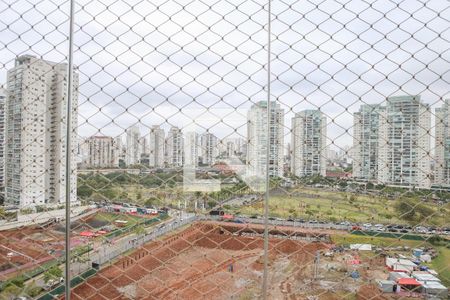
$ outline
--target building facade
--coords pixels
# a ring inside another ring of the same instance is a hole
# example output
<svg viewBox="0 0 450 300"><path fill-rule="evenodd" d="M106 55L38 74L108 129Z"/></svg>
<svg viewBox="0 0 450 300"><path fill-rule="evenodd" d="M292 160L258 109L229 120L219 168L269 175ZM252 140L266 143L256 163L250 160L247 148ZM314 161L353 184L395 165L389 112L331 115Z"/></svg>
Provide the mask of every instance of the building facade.
<svg viewBox="0 0 450 300"><path fill-rule="evenodd" d="M198 166L199 164L199 134L195 132L191 131L192 132L188 132L185 134L184 143L184 164L185 166L194 167L194 168Z"/></svg>
<svg viewBox="0 0 450 300"><path fill-rule="evenodd" d="M327 132L326 128L327 124L326 118L324 114L318 110L306 110L296 114L292 121L291 145L292 149L291 162L291 172L296 176L300 177L316 175L326 176L327 157L326 136Z"/></svg>
<svg viewBox="0 0 450 300"><path fill-rule="evenodd" d="M167 136L166 143L166 162L168 167L182 167L183 165L184 146L183 141L183 135L180 128L176 127L172 127L169 131Z"/></svg>
<svg viewBox="0 0 450 300"><path fill-rule="evenodd" d="M218 142L218 138L213 134L209 133L205 133L201 135L200 140L200 151L201 161L203 165L208 165L210 166L214 164L219 154Z"/></svg>
<svg viewBox="0 0 450 300"><path fill-rule="evenodd" d="M125 162L128 168L129 167L140 163L141 154L140 137L141 139L139 127L135 126L133 126L126 129L126 149Z"/></svg>
<svg viewBox="0 0 450 300"><path fill-rule="evenodd" d="M29 55L17 57L14 68L8 70L7 77L8 93L5 106L5 204L20 207L30 207L41 205L64 203L66 198L66 156L71 155L70 201L77 202L76 190L77 180L76 168L77 138L76 132L78 109L78 75L74 73L73 80L72 113L71 133L71 148L66 150L66 138L67 124L66 115L67 93L67 64L61 64L43 60Z"/></svg>
<svg viewBox="0 0 450 300"><path fill-rule="evenodd" d="M269 162L269 176L283 176L283 159L284 137L284 111L278 103L274 102L270 102L270 118L268 121L267 112L268 112L267 101L261 101L252 105L247 114L247 158L246 162L249 175L254 176L263 176L266 174L267 162L267 157ZM269 139L270 145L269 150L267 147L267 139ZM268 123L270 129L267 131Z"/></svg>
<svg viewBox="0 0 450 300"><path fill-rule="evenodd" d="M353 165L353 176L356 180L369 181L376 181L378 178L378 157L379 127L384 124L382 119L386 108L380 105L361 105L359 112L354 113L353 126L353 147L352 151Z"/></svg>
<svg viewBox="0 0 450 300"><path fill-rule="evenodd" d="M442 107L436 109L435 113L436 119L435 136L435 179L434 181L436 185L443 186L447 187L450 186L450 114L450 99L446 99Z"/></svg>
<svg viewBox="0 0 450 300"><path fill-rule="evenodd" d="M388 98L386 109L381 114L379 130L378 151L378 182L382 184L409 187L429 188L431 185L431 161L430 146L431 114L429 105L422 102L419 96L398 96Z"/></svg>
<svg viewBox="0 0 450 300"><path fill-rule="evenodd" d="M4 137L5 131L5 110L6 94L7 94L6 90L0 88L0 187L4 187L4 166L5 162L4 157L5 135Z"/></svg>
<svg viewBox="0 0 450 300"><path fill-rule="evenodd" d="M91 136L86 141L88 148L88 158L86 163L86 167L91 168L113 168L118 167L118 162L116 158L116 148L113 137L103 136Z"/></svg>
<svg viewBox="0 0 450 300"><path fill-rule="evenodd" d="M245 140L241 138L237 137L226 137L219 142L219 155L224 158L239 157L243 154L247 155L246 154L244 148Z"/></svg>
<svg viewBox="0 0 450 300"><path fill-rule="evenodd" d="M155 125L150 128L149 143L149 166L151 167L160 168L164 167L164 162L165 140L165 133L163 129L156 125Z"/></svg>

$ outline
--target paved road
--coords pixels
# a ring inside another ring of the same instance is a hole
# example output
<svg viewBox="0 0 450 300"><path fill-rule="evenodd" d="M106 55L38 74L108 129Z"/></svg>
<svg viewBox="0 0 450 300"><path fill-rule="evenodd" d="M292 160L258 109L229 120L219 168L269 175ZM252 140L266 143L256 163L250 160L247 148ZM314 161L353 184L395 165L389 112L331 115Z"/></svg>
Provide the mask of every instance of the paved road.
<svg viewBox="0 0 450 300"><path fill-rule="evenodd" d="M36 225L44 223L52 219L58 219L63 222L65 218L65 209L60 209L58 210L54 210L43 213L37 213L21 215L18 216L18 220L10 222L4 220L0 220L0 231L12 229L17 228L24 226ZM91 206L80 206L71 208L71 216L72 221L96 212L95 207Z"/></svg>
<svg viewBox="0 0 450 300"><path fill-rule="evenodd" d="M352 225L329 223L315 223L291 221L275 219L273 220L268 220L269 225L278 226L289 226L306 228L313 229L327 229L342 230L347 231L351 229ZM246 223L259 224L264 224L264 220L265 219L261 218L236 217L237 220L239 220L238 222ZM207 220L219 221L222 218L219 216L211 216L203 216L202 219Z"/></svg>

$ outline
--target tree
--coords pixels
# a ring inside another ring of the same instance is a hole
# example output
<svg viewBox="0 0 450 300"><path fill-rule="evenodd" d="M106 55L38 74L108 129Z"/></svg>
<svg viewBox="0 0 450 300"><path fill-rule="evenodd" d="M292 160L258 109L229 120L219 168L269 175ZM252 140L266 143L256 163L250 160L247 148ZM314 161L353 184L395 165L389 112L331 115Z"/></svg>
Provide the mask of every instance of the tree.
<svg viewBox="0 0 450 300"><path fill-rule="evenodd" d="M78 185L77 190L77 194L80 198L84 198L85 199L91 196L93 192L92 188L86 185L85 185L81 184L83 185Z"/></svg>
<svg viewBox="0 0 450 300"><path fill-rule="evenodd" d="M13 284L11 284L9 285L3 289L3 294L11 296L7 298L14 298L18 296L22 291L22 288Z"/></svg>
<svg viewBox="0 0 450 300"><path fill-rule="evenodd" d="M26 286L24 293L25 294L34 299L35 298L42 292L43 288L37 285L36 285L35 281L32 281L31 283Z"/></svg>
<svg viewBox="0 0 450 300"><path fill-rule="evenodd" d="M402 219L410 221L413 221L415 216L415 210L414 208L415 204L410 200L412 199L399 199L395 207L399 214Z"/></svg>
<svg viewBox="0 0 450 300"><path fill-rule="evenodd" d="M143 226L139 225L135 227L134 232L137 235L144 235L146 232Z"/></svg>
<svg viewBox="0 0 450 300"><path fill-rule="evenodd" d="M207 202L208 206L208 208L212 208L216 206L217 205L217 201L210 199L212 200L210 200Z"/></svg>
<svg viewBox="0 0 450 300"><path fill-rule="evenodd" d="M148 198L145 202L145 206L147 207L151 207L158 206L159 202L160 202L158 198L154 197L150 197L152 198Z"/></svg>
<svg viewBox="0 0 450 300"><path fill-rule="evenodd" d="M46 283L51 280L59 279L63 275L62 270L57 266L55 265L50 268L44 273L44 282Z"/></svg>
<svg viewBox="0 0 450 300"><path fill-rule="evenodd" d="M111 188L105 188L107 189L102 189L101 192L102 195L109 200L110 200L114 199L116 195L115 191Z"/></svg>

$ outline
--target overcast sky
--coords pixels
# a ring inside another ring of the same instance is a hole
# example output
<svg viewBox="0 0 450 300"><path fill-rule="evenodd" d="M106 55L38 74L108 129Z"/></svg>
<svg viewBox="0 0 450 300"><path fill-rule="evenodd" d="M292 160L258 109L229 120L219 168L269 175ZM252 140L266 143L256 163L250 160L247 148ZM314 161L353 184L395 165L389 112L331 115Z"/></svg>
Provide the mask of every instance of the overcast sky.
<svg viewBox="0 0 450 300"><path fill-rule="evenodd" d="M252 103L266 99L267 73L267 11L262 1L227 0L127 1L105 0L77 0L75 61L80 73L79 136L86 136L94 134L119 135L131 124L138 124L143 134L147 134L151 125L158 124L167 128L173 125L183 127L195 121L199 126L223 137L238 134L245 135L246 112ZM329 144L348 145L352 142L352 114L362 103L383 103L388 95L421 94L424 101L434 106L440 106L444 98L449 98L450 71L450 2L445 0L317 1L302 1L276 0L272 2L272 99L278 101L286 111L285 127L287 135L293 113L310 108L320 108L328 117ZM37 1L3 0L0 4L0 82L5 83L7 70L17 55L28 53L54 61L64 61L67 52L68 6L66 1L50 0ZM38 3L33 9L31 2Z"/></svg>

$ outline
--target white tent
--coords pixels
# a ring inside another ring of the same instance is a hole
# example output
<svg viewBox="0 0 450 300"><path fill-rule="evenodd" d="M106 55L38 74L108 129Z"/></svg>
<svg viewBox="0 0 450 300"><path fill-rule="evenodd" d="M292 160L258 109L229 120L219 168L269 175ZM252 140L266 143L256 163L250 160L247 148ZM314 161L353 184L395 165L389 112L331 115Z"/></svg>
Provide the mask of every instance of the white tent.
<svg viewBox="0 0 450 300"><path fill-rule="evenodd" d="M386 260L386 265L390 270L395 271L412 272L417 266L415 263L410 260L406 259L396 258L387 257Z"/></svg>
<svg viewBox="0 0 450 300"><path fill-rule="evenodd" d="M428 281L430 282L422 283L421 281L424 293L428 295L433 295L442 298L446 299L448 296L448 289L439 282L435 281Z"/></svg>
<svg viewBox="0 0 450 300"><path fill-rule="evenodd" d="M370 244L351 244L350 247L351 250L366 251L371 251L372 249L372 245Z"/></svg>

